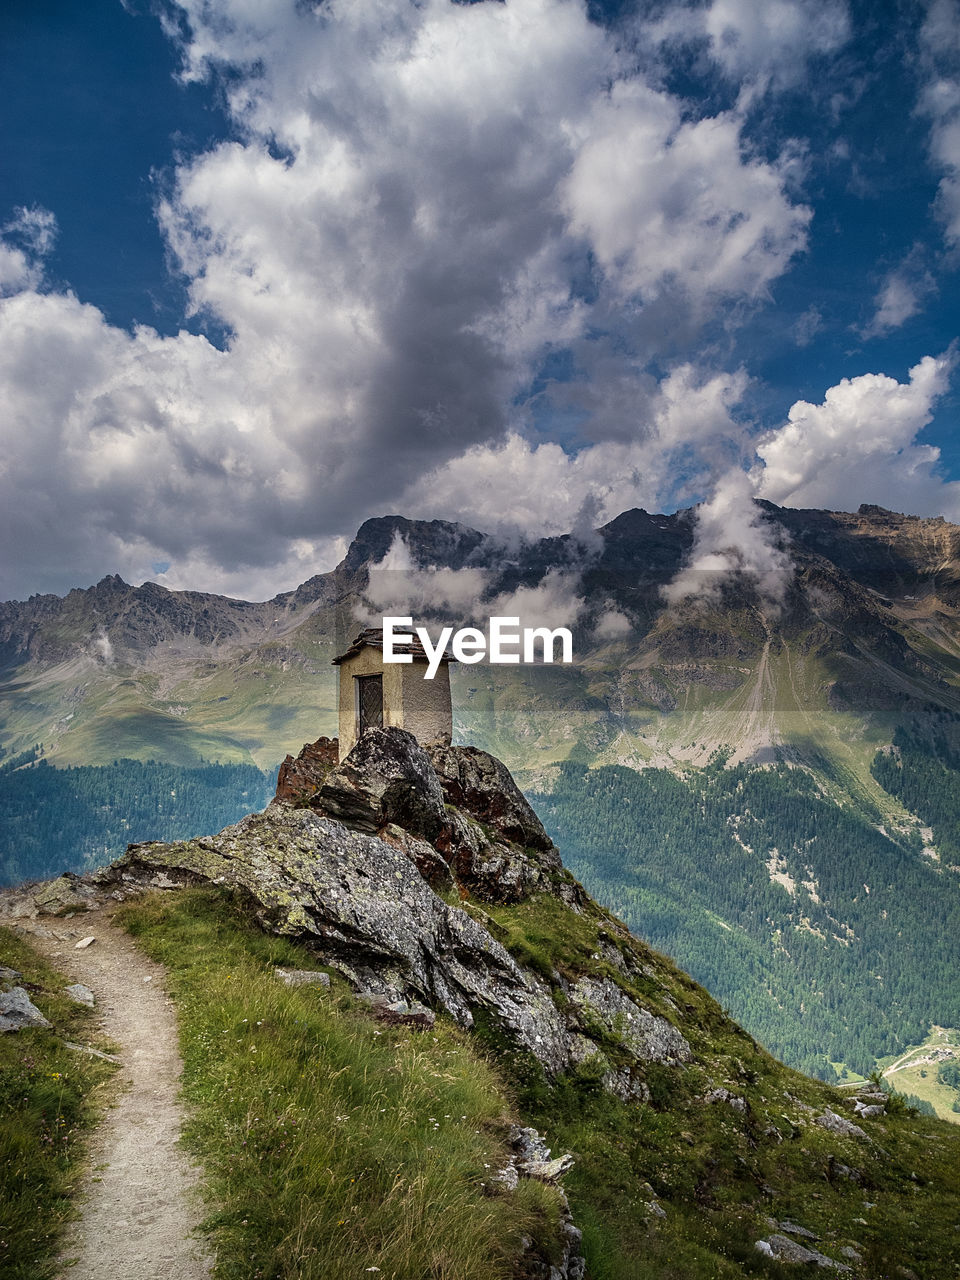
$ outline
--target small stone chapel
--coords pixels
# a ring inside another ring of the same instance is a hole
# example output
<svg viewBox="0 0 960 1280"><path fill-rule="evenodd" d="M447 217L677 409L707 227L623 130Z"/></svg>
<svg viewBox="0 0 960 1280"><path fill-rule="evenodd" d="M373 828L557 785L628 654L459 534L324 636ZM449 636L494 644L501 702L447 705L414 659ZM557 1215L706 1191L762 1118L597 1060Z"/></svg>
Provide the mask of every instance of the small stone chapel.
<svg viewBox="0 0 960 1280"><path fill-rule="evenodd" d="M449 747L452 736L452 707L449 674L450 657L444 656L433 679L426 680L428 657L418 639L407 645L394 645L394 652L411 655L409 663L384 663L383 636L381 629L369 628L361 632L346 651L332 661L338 668L339 696L339 761L343 760L366 728L395 726L411 732L422 745L442 744Z"/></svg>

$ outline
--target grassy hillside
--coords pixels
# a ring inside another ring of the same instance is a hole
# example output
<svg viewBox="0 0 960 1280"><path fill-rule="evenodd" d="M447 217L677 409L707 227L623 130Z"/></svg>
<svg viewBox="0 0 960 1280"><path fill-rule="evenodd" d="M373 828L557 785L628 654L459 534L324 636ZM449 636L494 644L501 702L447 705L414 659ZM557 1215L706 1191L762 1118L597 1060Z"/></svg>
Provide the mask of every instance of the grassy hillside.
<svg viewBox="0 0 960 1280"><path fill-rule="evenodd" d="M842 805L807 771L782 765L765 769L725 768L722 761L678 778L671 770L561 767L550 793L532 798L572 870L596 897L616 910L634 930L676 958L776 1054L812 1073L831 1079L835 1061L866 1075L880 1058L924 1041L931 1024L960 1027L960 876L937 858L915 825L892 839L853 804Z"/></svg>
<svg viewBox="0 0 960 1280"><path fill-rule="evenodd" d="M108 1100L107 1083L116 1068L106 1060L71 1050L63 1041L90 1041L94 1012L63 994L70 979L57 972L11 931L0 928L0 964L16 970L32 1001L54 1026L55 1032L32 1028L0 1036L0 1273L8 1280L50 1280L57 1270L52 1260L64 1225L75 1213L75 1193L83 1167L86 1137ZM113 1047L100 1042L101 1050Z"/></svg>
<svg viewBox="0 0 960 1280"><path fill-rule="evenodd" d="M217 1277L316 1280L375 1272L399 1280L508 1280L525 1237L553 1239L559 1218L560 1200L555 1189L526 1179L513 1195L496 1189L493 1176L508 1161L507 1133L517 1111L494 1066L473 1052L466 1036L443 1022L430 1034L376 1023L336 979L330 992L318 987L285 988L273 974L273 965L316 968L309 952L255 929L239 906L214 893L192 892L129 905L118 916L151 955L168 966L180 1017L185 1096L192 1109L186 1140L203 1164L208 1211L205 1227L218 1251Z"/></svg>
<svg viewBox="0 0 960 1280"><path fill-rule="evenodd" d="M47 667L18 669L2 686L2 748L10 755L42 741L45 757L58 766L105 764L120 756L144 761L155 760L187 767L206 761L255 764L269 769L291 749L334 729L336 689L330 637L317 644L308 625L290 644L262 644L245 651L202 655L151 652L143 662L104 661L88 651Z"/></svg>
<svg viewBox="0 0 960 1280"><path fill-rule="evenodd" d="M894 1276L905 1266L924 1280L960 1273L959 1200L952 1175L960 1158L960 1133L953 1127L897 1109L868 1125L867 1138L846 1137L813 1123L826 1107L844 1110L836 1091L781 1067L730 1021L706 993L660 958L654 962L696 1033L691 1043L696 1059L688 1068L649 1067L647 1101L624 1103L611 1098L589 1066L550 1084L534 1064L480 1025L472 1038L439 1021L433 1033L386 1027L371 1020L341 986L287 990L272 975L274 963L315 967L309 951L261 934L238 904L212 891L186 891L123 907L121 917L150 954L170 965L186 1065L185 1090L194 1112L187 1138L204 1167L210 1203L207 1227L220 1253L217 1275L326 1280L374 1267L398 1280L509 1276L521 1233L548 1233L558 1209L550 1188L521 1183L520 1196L491 1185L492 1172L505 1157L504 1126L517 1119L539 1126L556 1153L571 1150L577 1161L565 1181L576 1221L583 1227L591 1280L716 1280L789 1274L755 1247L782 1222L811 1232L822 1250L862 1276ZM568 973L615 971L599 952L605 936L603 913L573 914L549 897L490 911L494 926L515 953ZM736 1103L705 1100L720 1085Z"/></svg>

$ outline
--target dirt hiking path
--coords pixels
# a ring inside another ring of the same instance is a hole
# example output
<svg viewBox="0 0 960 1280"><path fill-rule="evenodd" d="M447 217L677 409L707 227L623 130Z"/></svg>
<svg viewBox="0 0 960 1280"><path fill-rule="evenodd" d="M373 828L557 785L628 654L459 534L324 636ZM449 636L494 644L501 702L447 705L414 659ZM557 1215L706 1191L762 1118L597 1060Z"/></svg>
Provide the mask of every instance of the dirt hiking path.
<svg viewBox="0 0 960 1280"><path fill-rule="evenodd" d="M214 1260L192 1235L200 1218L196 1170L177 1144L183 1118L178 1093L181 1068L174 1008L164 989L164 970L137 950L128 935L112 924L103 909L65 920L17 921L39 951L94 992L102 1032L120 1046L119 1087L115 1105L107 1111L92 1140L80 1220L69 1229L60 1256L61 1280L207 1280ZM84 950L75 950L75 942L92 934L97 940Z"/></svg>

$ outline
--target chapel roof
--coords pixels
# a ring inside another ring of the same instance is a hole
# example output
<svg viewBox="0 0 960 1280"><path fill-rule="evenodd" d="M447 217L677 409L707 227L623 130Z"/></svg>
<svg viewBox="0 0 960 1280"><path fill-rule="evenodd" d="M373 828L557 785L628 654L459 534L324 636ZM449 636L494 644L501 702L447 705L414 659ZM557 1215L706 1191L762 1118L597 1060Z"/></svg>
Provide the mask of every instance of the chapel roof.
<svg viewBox="0 0 960 1280"><path fill-rule="evenodd" d="M346 650L332 660L332 665L339 665L360 653L363 648L370 647L383 651L383 633L381 628L365 628L357 636ZM395 643L393 647L394 653L412 655L414 661L429 662L429 657L418 637L414 636L412 643L401 645ZM446 664L455 661L446 651L439 661Z"/></svg>

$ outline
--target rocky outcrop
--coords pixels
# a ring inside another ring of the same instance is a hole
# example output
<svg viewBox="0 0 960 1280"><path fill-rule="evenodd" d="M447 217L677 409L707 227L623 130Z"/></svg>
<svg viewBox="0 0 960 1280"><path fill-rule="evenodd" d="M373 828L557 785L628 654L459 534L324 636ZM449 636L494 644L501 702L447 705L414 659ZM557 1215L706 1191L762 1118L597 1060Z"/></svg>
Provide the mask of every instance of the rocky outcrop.
<svg viewBox="0 0 960 1280"><path fill-rule="evenodd" d="M507 903L518 902L538 892L549 891L562 883L562 864L557 850L551 845L545 851L535 851L501 839L492 839L478 822L458 812L449 813L446 826L437 838L437 847L446 859L456 880L472 895L486 901Z"/></svg>
<svg viewBox="0 0 960 1280"><path fill-rule="evenodd" d="M634 1001L610 979L598 980L584 975L570 990L570 999L588 1026L594 1018L599 1021L604 1031L617 1037L623 1049L638 1062L655 1062L677 1066L689 1061L692 1056L689 1044L679 1031L663 1017L655 1016Z"/></svg>
<svg viewBox="0 0 960 1280"><path fill-rule="evenodd" d="M305 744L296 758L288 754L280 765L275 796L277 803L294 804L306 802L320 789L330 772L337 767L338 759L338 740L321 736L316 742Z"/></svg>
<svg viewBox="0 0 960 1280"><path fill-rule="evenodd" d="M304 787L297 801L356 830L378 835L404 849L430 884L439 891L453 889L455 882L471 895L485 901L513 903L540 892L557 890L574 907L583 893L563 870L560 855L504 765L487 753L468 747L436 747L428 753L409 733L395 727L368 730L343 762L328 769L311 793L305 770ZM300 753L330 756L323 739Z"/></svg>
<svg viewBox="0 0 960 1280"><path fill-rule="evenodd" d="M868 1135L861 1127L841 1116L829 1108L825 1108L824 1113L816 1118L815 1123L823 1128L846 1137L850 1137L862 1139L867 1139Z"/></svg>
<svg viewBox="0 0 960 1280"><path fill-rule="evenodd" d="M512 1155L507 1165L499 1172L496 1182L510 1191L514 1191L523 1177L556 1184L575 1160L569 1153L552 1159L550 1149L538 1131L530 1127L514 1127L511 1131ZM552 1263L547 1262L535 1247L532 1240L527 1239L518 1272L528 1280L583 1280L586 1274L586 1262L582 1253L582 1233L574 1224L566 1194L560 1190L560 1257Z"/></svg>
<svg viewBox="0 0 960 1280"><path fill-rule="evenodd" d="M540 821L503 763L482 750L467 746L437 746L430 749L430 756L447 802L482 824L486 824L507 841L541 851L551 851L553 846Z"/></svg>
<svg viewBox="0 0 960 1280"><path fill-rule="evenodd" d="M38 909L46 914L66 914L70 912L84 911L94 904L95 896L89 884L84 881L82 877L72 872L64 872L62 875L42 886L34 896L34 901Z"/></svg>
<svg viewBox="0 0 960 1280"><path fill-rule="evenodd" d="M436 774L425 751L411 734L398 728L391 727L367 731L342 763L330 773L311 803L316 809L357 829L374 833L391 822L416 836L434 840L446 824L444 797Z"/></svg>
<svg viewBox="0 0 960 1280"><path fill-rule="evenodd" d="M572 1038L544 983L522 971L500 942L463 910L444 901L431 888L406 852L389 842L309 810L274 807L263 814L252 815L214 837L171 844L133 844L123 858L97 876L102 885L113 887L211 883L245 891L260 922L276 932L309 941L321 958L344 974L357 989L381 995L392 1001L413 999L444 1009L465 1027L473 1026L475 1010L487 1010L520 1047L530 1051L550 1072L558 1072L573 1061Z"/></svg>
<svg viewBox="0 0 960 1280"><path fill-rule="evenodd" d="M550 894L577 911L587 900L503 765L485 753L459 747L434 754L445 773L439 776L429 756L409 733L392 728L368 731L346 759L330 771L305 808L278 802L213 836L168 844L155 842L131 845L124 857L95 877L101 892L122 896L142 888L211 883L242 892L265 928L308 942L319 962L338 970L379 1016L425 1026L442 1010L468 1029L481 1017L552 1076L595 1058L606 1087L622 1098L643 1097L642 1064L657 1062L679 1067L691 1059L689 1043L667 1019L646 1009L610 976L564 975L523 965L507 950L493 920L469 900L516 902L535 894ZM445 794L459 796L469 810L454 807Z"/></svg>
<svg viewBox="0 0 960 1280"><path fill-rule="evenodd" d="M849 1274L852 1269L849 1265L836 1261L816 1250L808 1248L782 1234L773 1234L767 1239L757 1241L755 1247L761 1255L779 1262L805 1265L814 1264L821 1268L830 1269Z"/></svg>

